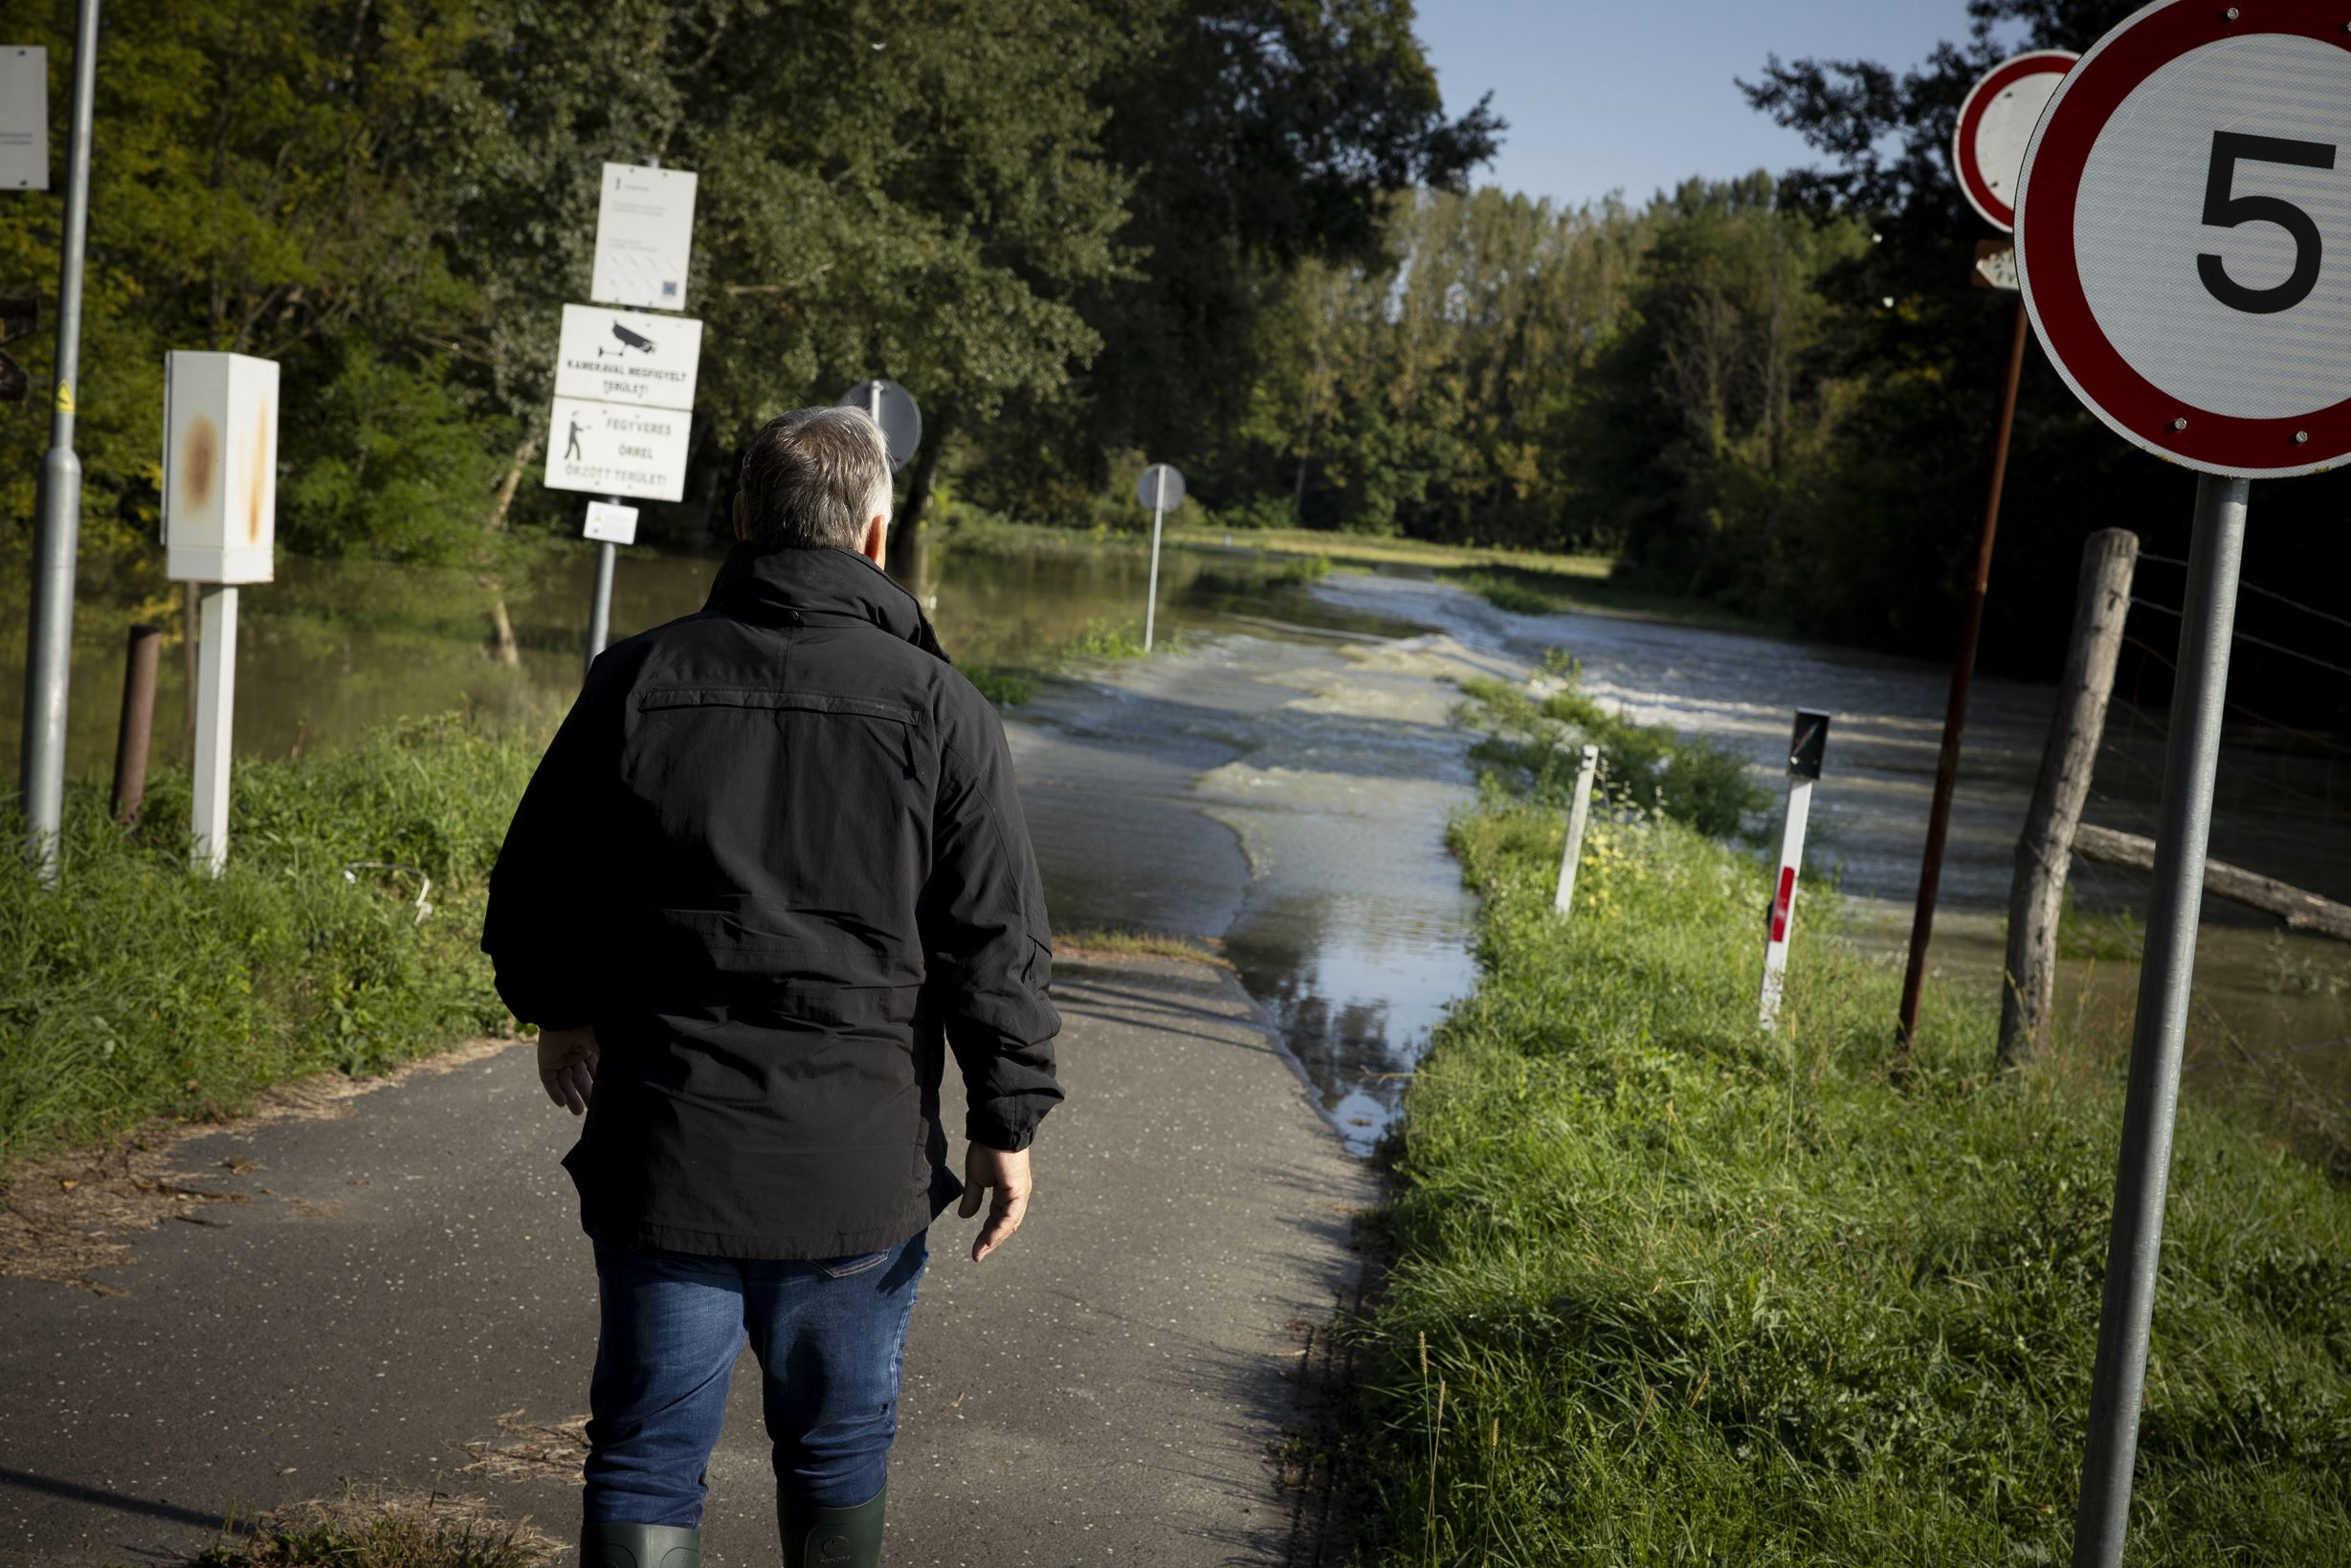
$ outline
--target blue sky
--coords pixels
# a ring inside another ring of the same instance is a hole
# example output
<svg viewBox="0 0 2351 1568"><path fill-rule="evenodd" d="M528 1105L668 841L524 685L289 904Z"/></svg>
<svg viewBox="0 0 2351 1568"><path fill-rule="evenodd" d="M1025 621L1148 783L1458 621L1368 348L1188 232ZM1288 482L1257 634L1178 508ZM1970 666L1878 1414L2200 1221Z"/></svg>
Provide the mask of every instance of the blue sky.
<svg viewBox="0 0 2351 1568"><path fill-rule="evenodd" d="M1901 69L1918 63L1939 39L1965 36L1964 0L1419 0L1417 31L1436 70L1448 108L1458 114L1491 89L1496 109L1511 123L1498 159L1473 179L1576 205L1620 188L1636 203L1694 173L1723 177L1761 166L1776 171L1816 160L1802 141L1748 108L1733 78L1757 77L1767 55L1874 59Z"/></svg>

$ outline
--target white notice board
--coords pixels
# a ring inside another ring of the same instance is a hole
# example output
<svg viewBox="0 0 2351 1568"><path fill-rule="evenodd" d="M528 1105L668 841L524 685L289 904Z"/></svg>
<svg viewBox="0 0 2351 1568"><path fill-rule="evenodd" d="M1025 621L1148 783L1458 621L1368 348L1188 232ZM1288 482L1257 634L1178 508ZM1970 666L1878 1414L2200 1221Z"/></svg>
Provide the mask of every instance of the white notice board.
<svg viewBox="0 0 2351 1568"><path fill-rule="evenodd" d="M0 189L49 189L47 50L42 47L0 46Z"/></svg>
<svg viewBox="0 0 2351 1568"><path fill-rule="evenodd" d="M569 304L564 307L554 395L681 410L692 407L703 324L698 320Z"/></svg>
<svg viewBox="0 0 2351 1568"><path fill-rule="evenodd" d="M589 501L588 505L583 534L587 539L625 545L633 543L638 520L637 508L602 501Z"/></svg>
<svg viewBox="0 0 2351 1568"><path fill-rule="evenodd" d="M684 310L698 176L685 171L606 163L603 171L590 298L599 303L676 311Z"/></svg>
<svg viewBox="0 0 2351 1568"><path fill-rule="evenodd" d="M583 399L557 397L553 403L543 482L547 488L666 501L681 499L687 464L691 415L689 411L634 408Z"/></svg>

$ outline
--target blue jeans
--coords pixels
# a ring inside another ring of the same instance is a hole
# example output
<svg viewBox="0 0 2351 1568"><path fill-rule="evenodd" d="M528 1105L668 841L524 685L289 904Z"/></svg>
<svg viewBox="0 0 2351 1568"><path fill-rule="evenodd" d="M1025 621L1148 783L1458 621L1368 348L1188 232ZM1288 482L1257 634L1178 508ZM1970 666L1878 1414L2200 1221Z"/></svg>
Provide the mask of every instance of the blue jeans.
<svg viewBox="0 0 2351 1568"><path fill-rule="evenodd" d="M894 1434L904 1342L927 1249L920 1233L898 1247L862 1256L816 1262L738 1260L665 1253L634 1254L597 1246L602 1328L591 1386L583 1509L585 1524L633 1523L698 1528L706 1490L706 1463L721 1432L731 1371L747 1338L765 1374L764 1410L780 1493L817 1507L855 1507L881 1491Z"/></svg>

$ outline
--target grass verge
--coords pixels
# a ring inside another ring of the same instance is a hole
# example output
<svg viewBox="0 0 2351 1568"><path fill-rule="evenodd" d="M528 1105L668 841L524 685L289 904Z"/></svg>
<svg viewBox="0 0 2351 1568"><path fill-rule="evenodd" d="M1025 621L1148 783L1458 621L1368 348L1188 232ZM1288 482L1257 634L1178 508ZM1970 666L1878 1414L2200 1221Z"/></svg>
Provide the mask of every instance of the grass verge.
<svg viewBox="0 0 2351 1568"><path fill-rule="evenodd" d="M1766 875L1754 858L1668 816L1614 808L1594 822L1569 921L1549 910L1562 818L1495 777L1452 829L1467 880L1482 894L1479 989L1453 1008L1412 1083L1383 1231L1395 1262L1386 1292L1366 1319L1365 1473L1376 1491L1370 1556L1378 1563L2010 1564L2066 1560L2098 1309L2121 1093L2112 1042L2074 1039L2029 1074L1995 1071L1993 1011L1966 996L1932 1000L1919 1057L1898 1085L1886 1059L1898 974L1824 939L1838 917L1831 896L1806 898L1780 1030L1763 1035L1754 1021ZM2143 1565L2343 1562L2351 1533L2351 1193L2277 1138L2191 1102L2180 1114L2128 1557Z"/></svg>
<svg viewBox="0 0 2351 1568"><path fill-rule="evenodd" d="M241 762L234 776L229 869L216 880L189 872L189 776L158 777L138 828L125 831L108 820L102 787L78 784L68 791L59 886L44 889L16 856L0 858L0 1170L30 1154L100 1138L150 1115L209 1119L236 1112L261 1088L321 1070L368 1074L504 1025L486 961L476 951L488 871L541 745L449 718L407 723L343 753L294 762ZM419 917L420 874L431 877L430 913Z"/></svg>

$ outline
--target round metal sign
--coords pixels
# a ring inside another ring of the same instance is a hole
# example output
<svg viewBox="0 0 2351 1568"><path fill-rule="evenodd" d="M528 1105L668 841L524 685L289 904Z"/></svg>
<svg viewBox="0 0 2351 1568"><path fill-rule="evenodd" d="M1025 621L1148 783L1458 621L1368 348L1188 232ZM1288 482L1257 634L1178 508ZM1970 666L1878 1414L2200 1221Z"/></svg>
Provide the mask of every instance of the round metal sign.
<svg viewBox="0 0 2351 1568"><path fill-rule="evenodd" d="M2336 0L2253 0L2232 8L2199 0L2157 0L2104 35L2061 80L2030 142L2016 207L2020 280L2035 328L2069 387L2111 428L2143 449L2204 473L2261 478L2319 472L2351 456L2351 12Z"/></svg>
<svg viewBox="0 0 2351 1568"><path fill-rule="evenodd" d="M1156 510L1172 510L1181 504L1186 493L1184 476L1171 464L1154 463L1143 471L1138 481L1137 497L1142 506Z"/></svg>
<svg viewBox="0 0 2351 1568"><path fill-rule="evenodd" d="M2003 232L2015 228L2014 199L2031 133L2063 77L2079 56L2065 51L2032 51L2013 56L1994 68L1976 83L1963 103L1957 122L1953 150L1954 166L1963 193L1978 213Z"/></svg>
<svg viewBox="0 0 2351 1568"><path fill-rule="evenodd" d="M876 378L858 383L840 395L839 406L858 408L875 417L882 430L893 473L901 470L913 457L920 444L921 424L919 408L913 396L892 379Z"/></svg>

